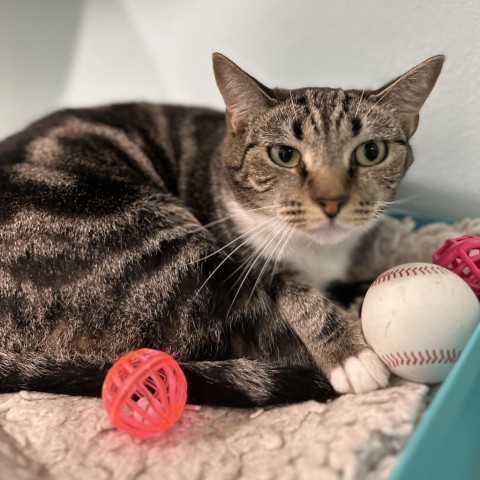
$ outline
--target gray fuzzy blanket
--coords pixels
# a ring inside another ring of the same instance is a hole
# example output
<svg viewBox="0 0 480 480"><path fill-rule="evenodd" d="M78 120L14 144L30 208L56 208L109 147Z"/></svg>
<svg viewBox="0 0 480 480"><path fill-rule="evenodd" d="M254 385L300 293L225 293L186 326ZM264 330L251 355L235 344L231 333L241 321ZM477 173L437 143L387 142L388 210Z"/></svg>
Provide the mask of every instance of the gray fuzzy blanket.
<svg viewBox="0 0 480 480"><path fill-rule="evenodd" d="M429 387L393 379L391 388L360 395L347 395L324 405L312 402L257 411L220 408L187 409L171 431L154 439L138 441L111 427L100 400L29 392L0 395L0 479L77 479L114 480L238 479L381 479L388 478L402 448L428 404ZM372 255L356 265L355 274L359 279L380 273L391 266L409 261L431 261L431 253L443 244L444 240L467 233L480 235L480 220L466 220L452 226L433 224L414 231L414 222L408 219L402 221L390 220L372 239Z"/></svg>

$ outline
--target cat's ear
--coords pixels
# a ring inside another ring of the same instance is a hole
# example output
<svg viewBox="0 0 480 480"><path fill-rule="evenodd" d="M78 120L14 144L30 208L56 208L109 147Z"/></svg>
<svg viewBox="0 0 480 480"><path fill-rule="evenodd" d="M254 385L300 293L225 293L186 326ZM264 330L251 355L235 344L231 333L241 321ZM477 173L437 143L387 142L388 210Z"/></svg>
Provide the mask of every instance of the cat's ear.
<svg viewBox="0 0 480 480"><path fill-rule="evenodd" d="M226 117L228 129L234 133L241 132L245 127L249 116L274 105L276 101L274 92L263 85L245 72L230 60L226 57L218 53L213 53L213 68L217 84L226 105Z"/></svg>
<svg viewBox="0 0 480 480"><path fill-rule="evenodd" d="M418 125L420 110L433 88L441 71L445 58L443 55L437 55L426 60L413 68L404 74L373 93L372 101L386 104L395 110L395 114L400 118L404 129L409 137L413 135Z"/></svg>

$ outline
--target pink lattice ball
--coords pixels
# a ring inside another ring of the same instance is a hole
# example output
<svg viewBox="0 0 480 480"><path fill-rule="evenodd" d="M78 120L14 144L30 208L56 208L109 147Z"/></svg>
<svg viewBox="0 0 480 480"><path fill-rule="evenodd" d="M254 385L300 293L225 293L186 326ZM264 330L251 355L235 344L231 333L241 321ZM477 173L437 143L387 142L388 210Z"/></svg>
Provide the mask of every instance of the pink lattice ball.
<svg viewBox="0 0 480 480"><path fill-rule="evenodd" d="M447 240L443 246L433 254L433 262L438 265L442 266L452 271L464 279L466 283L470 286L480 300L480 237L467 235L457 238Z"/></svg>
<svg viewBox="0 0 480 480"><path fill-rule="evenodd" d="M161 351L149 349L141 349L129 353L116 362L109 371L103 384L102 399L105 408L113 425L137 438L148 438L159 434L169 429L180 417L186 404L187 394L187 383L184 375L178 363L169 355Z"/></svg>

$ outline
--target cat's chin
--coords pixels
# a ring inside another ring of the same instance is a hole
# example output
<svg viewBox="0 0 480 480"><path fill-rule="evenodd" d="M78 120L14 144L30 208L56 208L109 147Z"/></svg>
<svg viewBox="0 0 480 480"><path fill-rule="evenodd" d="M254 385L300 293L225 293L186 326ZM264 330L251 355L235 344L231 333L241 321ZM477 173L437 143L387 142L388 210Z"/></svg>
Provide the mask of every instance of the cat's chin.
<svg viewBox="0 0 480 480"><path fill-rule="evenodd" d="M339 243L352 235L358 229L336 220L334 221L329 221L325 220L317 224L307 227L301 231L311 240L320 245L334 245Z"/></svg>

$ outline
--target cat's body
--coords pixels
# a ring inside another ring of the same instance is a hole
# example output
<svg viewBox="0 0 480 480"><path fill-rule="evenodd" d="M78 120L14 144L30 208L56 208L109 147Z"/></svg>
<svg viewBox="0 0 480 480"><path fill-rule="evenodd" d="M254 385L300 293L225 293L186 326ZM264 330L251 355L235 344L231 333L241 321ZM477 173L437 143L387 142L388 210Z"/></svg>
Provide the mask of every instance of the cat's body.
<svg viewBox="0 0 480 480"><path fill-rule="evenodd" d="M214 404L253 405L335 397L337 392L366 391L386 385L388 376L382 363L365 344L357 317L330 301L322 292L333 280L346 280L352 251L362 248L361 239L382 212L413 159L408 140L415 129L419 109L437 79L443 59L436 57L406 74L407 107L402 113L395 82L378 92L308 89L292 91L266 89L222 56L215 57L217 81L227 106L227 126L222 113L205 109L136 104L61 111L46 118L0 144L0 392L23 388L79 394L98 394L107 367L126 352L146 346L166 351L182 363L189 385L189 401ZM373 153L381 154L386 158L366 165ZM416 88L407 86L418 76ZM300 151L302 160L291 160Z"/></svg>

